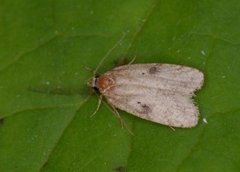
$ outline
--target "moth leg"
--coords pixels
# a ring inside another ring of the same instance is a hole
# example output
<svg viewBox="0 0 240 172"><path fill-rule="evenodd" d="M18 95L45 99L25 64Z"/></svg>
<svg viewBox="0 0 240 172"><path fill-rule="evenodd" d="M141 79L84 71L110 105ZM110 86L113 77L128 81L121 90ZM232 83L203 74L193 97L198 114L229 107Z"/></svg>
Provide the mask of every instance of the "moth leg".
<svg viewBox="0 0 240 172"><path fill-rule="evenodd" d="M118 119L122 128L124 127L124 121L121 117L119 113L116 109L111 103L110 105L115 115Z"/></svg>
<svg viewBox="0 0 240 172"><path fill-rule="evenodd" d="M134 62L136 58L136 54L132 59L127 65L131 65L133 62L134 64Z"/></svg>
<svg viewBox="0 0 240 172"><path fill-rule="evenodd" d="M116 67L126 65L130 65L135 61L136 57L136 54L131 60L130 62L129 59L128 59L125 57L118 57L120 58L114 61L114 66Z"/></svg>
<svg viewBox="0 0 240 172"><path fill-rule="evenodd" d="M171 127L173 126L168 126L174 131L176 131L175 128Z"/></svg>
<svg viewBox="0 0 240 172"><path fill-rule="evenodd" d="M132 131L130 130L125 122L121 117L119 113L115 107L110 103L108 104L112 107L111 108L113 111L116 117L119 119L121 127L124 128L125 127L130 134L133 135L134 135Z"/></svg>
<svg viewBox="0 0 240 172"><path fill-rule="evenodd" d="M85 66L84 65L84 69L93 73L93 69L89 67Z"/></svg>
<svg viewBox="0 0 240 172"><path fill-rule="evenodd" d="M92 117L96 114L99 109L102 102L103 96L104 95L100 95L98 100L98 104L97 107L93 113L90 117Z"/></svg>

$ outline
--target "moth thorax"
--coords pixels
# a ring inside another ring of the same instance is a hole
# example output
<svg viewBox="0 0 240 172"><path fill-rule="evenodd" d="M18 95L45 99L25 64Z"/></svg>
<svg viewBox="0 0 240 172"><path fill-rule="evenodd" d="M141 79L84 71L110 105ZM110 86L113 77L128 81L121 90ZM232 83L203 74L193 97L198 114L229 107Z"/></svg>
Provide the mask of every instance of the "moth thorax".
<svg viewBox="0 0 240 172"><path fill-rule="evenodd" d="M109 89L113 86L114 86L114 82L115 83L113 78L108 75L103 75L99 77L96 81L96 87L100 90L98 91L104 92Z"/></svg>

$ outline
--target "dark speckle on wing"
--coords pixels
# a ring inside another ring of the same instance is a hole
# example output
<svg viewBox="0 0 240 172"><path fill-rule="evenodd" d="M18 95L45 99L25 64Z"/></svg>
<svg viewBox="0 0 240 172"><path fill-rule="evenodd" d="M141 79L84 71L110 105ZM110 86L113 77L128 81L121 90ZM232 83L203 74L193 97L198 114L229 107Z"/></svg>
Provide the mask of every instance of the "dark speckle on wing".
<svg viewBox="0 0 240 172"><path fill-rule="evenodd" d="M137 102L138 105L139 103L140 109L141 110L138 110L139 113L144 114L148 114L152 112L152 109L146 104L142 104L141 102Z"/></svg>
<svg viewBox="0 0 240 172"><path fill-rule="evenodd" d="M158 67L154 66L150 68L149 69L149 74L155 74L157 72L157 68Z"/></svg>

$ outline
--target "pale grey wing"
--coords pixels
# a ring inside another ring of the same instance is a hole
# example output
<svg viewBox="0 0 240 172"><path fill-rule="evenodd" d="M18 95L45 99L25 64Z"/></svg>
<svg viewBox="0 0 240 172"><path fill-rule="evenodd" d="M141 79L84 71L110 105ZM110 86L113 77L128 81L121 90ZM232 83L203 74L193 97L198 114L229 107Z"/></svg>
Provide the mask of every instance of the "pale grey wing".
<svg viewBox="0 0 240 172"><path fill-rule="evenodd" d="M131 81L131 84L146 86L154 88L173 91L181 94L185 94L192 95L194 91L200 89L203 83L204 76L200 71L194 68L179 65L169 64L160 64L155 63L151 64L137 64L121 66L113 69L114 70L107 72L114 75L116 79L116 85L122 85L127 84Z"/></svg>
<svg viewBox="0 0 240 172"><path fill-rule="evenodd" d="M194 106L193 102L190 96L175 93L167 90L162 90L153 88L143 87L129 84L127 85L119 85L107 92L106 97L110 104L111 104L117 108L123 110L141 118L154 122L174 127L179 127L186 128L193 127L197 124L198 120L198 110L196 106Z"/></svg>

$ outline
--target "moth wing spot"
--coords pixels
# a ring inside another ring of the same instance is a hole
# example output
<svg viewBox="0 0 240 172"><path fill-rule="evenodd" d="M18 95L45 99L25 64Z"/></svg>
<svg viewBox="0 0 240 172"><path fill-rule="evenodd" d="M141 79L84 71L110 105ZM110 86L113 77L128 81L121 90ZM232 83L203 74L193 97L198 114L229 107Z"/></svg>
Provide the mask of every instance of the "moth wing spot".
<svg viewBox="0 0 240 172"><path fill-rule="evenodd" d="M148 114L152 112L152 109L150 108L151 107L145 104L141 104L141 102L137 102L139 105L140 103L140 110L138 110L139 113L144 114Z"/></svg>
<svg viewBox="0 0 240 172"><path fill-rule="evenodd" d="M150 68L149 69L149 74L155 74L157 72L157 68L158 67L154 66Z"/></svg>

